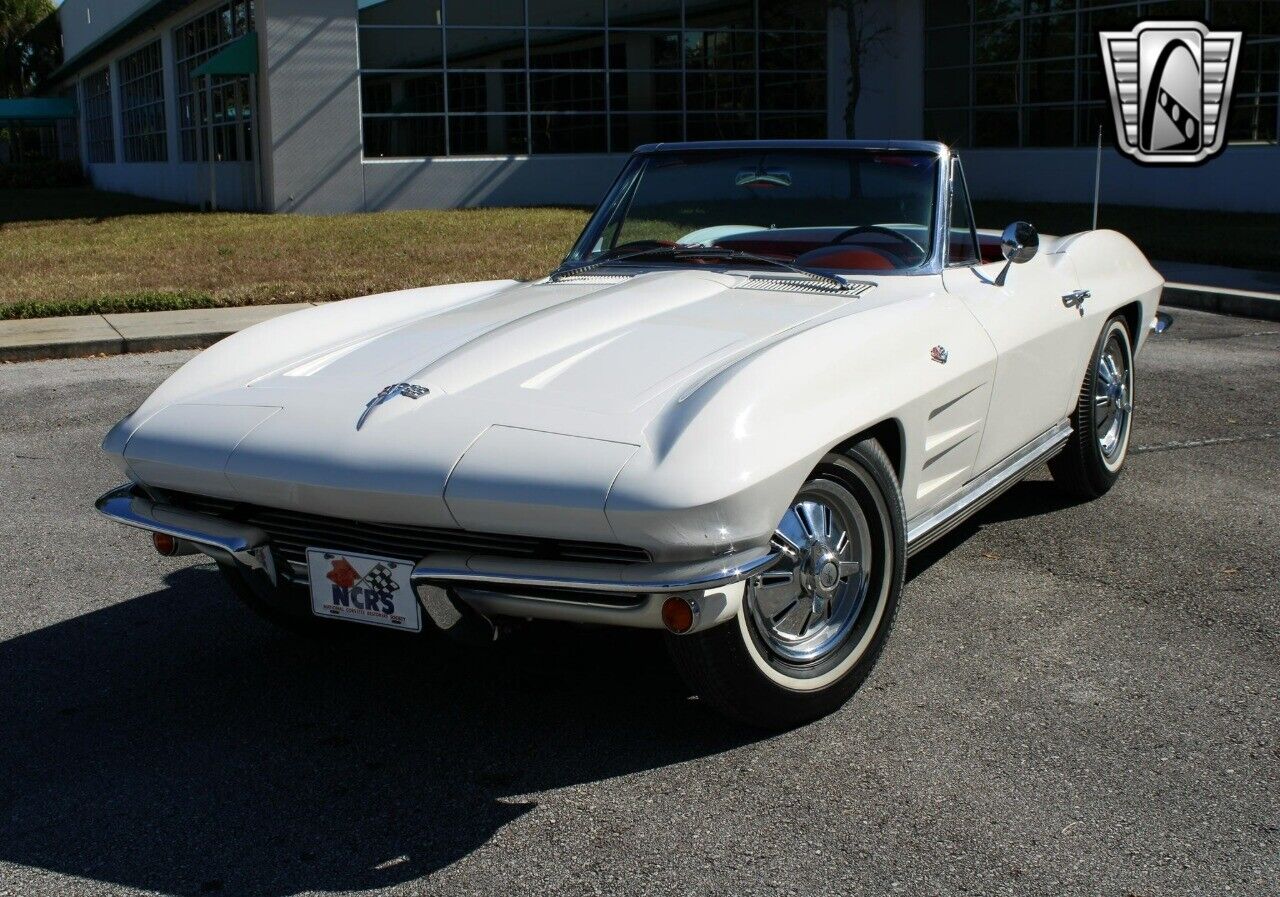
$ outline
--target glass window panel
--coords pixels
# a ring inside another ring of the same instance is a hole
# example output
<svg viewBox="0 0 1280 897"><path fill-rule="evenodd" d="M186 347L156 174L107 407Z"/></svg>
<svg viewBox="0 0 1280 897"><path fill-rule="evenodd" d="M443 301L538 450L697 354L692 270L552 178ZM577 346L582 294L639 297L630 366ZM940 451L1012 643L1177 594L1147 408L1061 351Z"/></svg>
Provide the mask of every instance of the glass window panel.
<svg viewBox="0 0 1280 897"><path fill-rule="evenodd" d="M827 4L822 0L759 0L759 26L763 29L825 31L827 20ZM961 5L960 0L947 0L955 5Z"/></svg>
<svg viewBox="0 0 1280 897"><path fill-rule="evenodd" d="M160 44L158 40L121 58L119 62L121 116L124 162L167 161L167 135L164 116L163 71L161 60Z"/></svg>
<svg viewBox="0 0 1280 897"><path fill-rule="evenodd" d="M785 32L761 32L760 37L760 50L759 67L764 70L793 70L826 71L827 49L827 35L823 33Z"/></svg>
<svg viewBox="0 0 1280 897"><path fill-rule="evenodd" d="M607 0L610 28L678 28L682 26L680 0Z"/></svg>
<svg viewBox="0 0 1280 897"><path fill-rule="evenodd" d="M1258 93L1274 93L1280 90L1280 41L1269 43L1248 43L1241 49L1235 86L1235 94Z"/></svg>
<svg viewBox="0 0 1280 897"><path fill-rule="evenodd" d="M399 73L395 74L366 74L361 77L363 113L400 114L418 114L444 111L444 93L443 76L437 73L421 74Z"/></svg>
<svg viewBox="0 0 1280 897"><path fill-rule="evenodd" d="M525 69L525 31L521 29L467 29L449 28L446 35L446 41L448 64L450 68L506 68Z"/></svg>
<svg viewBox="0 0 1280 897"><path fill-rule="evenodd" d="M1019 142L1018 123L1018 114L1016 110L991 110L975 109L973 113L973 146L981 147L1017 146Z"/></svg>
<svg viewBox="0 0 1280 897"><path fill-rule="evenodd" d="M441 0L359 0L358 9L358 24L363 25L374 25L421 26L441 24Z"/></svg>
<svg viewBox="0 0 1280 897"><path fill-rule="evenodd" d="M965 110L931 110L925 112L923 135L925 139L937 140L952 146L966 146L969 142L969 112Z"/></svg>
<svg viewBox="0 0 1280 897"><path fill-rule="evenodd" d="M743 113L736 114L689 114L687 120L687 140L713 140L754 139L756 130L754 115Z"/></svg>
<svg viewBox="0 0 1280 897"><path fill-rule="evenodd" d="M827 118L825 113L790 114L762 113L760 117L760 139L825 139L827 135Z"/></svg>
<svg viewBox="0 0 1280 897"><path fill-rule="evenodd" d="M449 135L450 155L500 155L523 154L528 153L527 121L524 115L488 115L460 116L450 115L449 120Z"/></svg>
<svg viewBox="0 0 1280 897"><path fill-rule="evenodd" d="M680 32L636 32L613 32L610 36L609 63L612 68L656 69L669 68L679 69L682 65Z"/></svg>
<svg viewBox="0 0 1280 897"><path fill-rule="evenodd" d="M685 31L685 50L686 66L690 69L715 69L719 70L750 69L755 67L755 32L727 31Z"/></svg>
<svg viewBox="0 0 1280 897"><path fill-rule="evenodd" d="M954 27L944 29L932 30L925 32L925 63L927 67L940 67L970 64L970 29L966 27Z"/></svg>
<svg viewBox="0 0 1280 897"><path fill-rule="evenodd" d="M571 69L603 69L605 65L605 33L601 31L533 30L530 34L530 68Z"/></svg>
<svg viewBox="0 0 1280 897"><path fill-rule="evenodd" d="M359 56L360 66L365 69L428 69L441 67L443 61L442 32L437 28L407 28L403 29L361 28L359 32Z"/></svg>
<svg viewBox="0 0 1280 897"><path fill-rule="evenodd" d="M531 109L535 111L549 111L576 112L605 109L605 86L603 73L532 72L530 76Z"/></svg>
<svg viewBox="0 0 1280 897"><path fill-rule="evenodd" d="M1161 2L1146 2L1142 4L1142 18L1147 19L1192 19L1198 21L1204 19L1204 5L1203 0L1161 0Z"/></svg>
<svg viewBox="0 0 1280 897"><path fill-rule="evenodd" d="M682 108L682 75L677 72L661 72L627 71L610 74L611 110L615 112L658 111L679 112Z"/></svg>
<svg viewBox="0 0 1280 897"><path fill-rule="evenodd" d="M445 155L445 135L444 116L406 116L388 118L380 117L365 117L363 122L364 140L364 157L369 158L423 157Z"/></svg>
<svg viewBox="0 0 1280 897"><path fill-rule="evenodd" d="M820 76L808 74L785 75L779 74L762 74L760 78L760 109L765 110L786 110L823 112L825 117L826 101L826 79Z"/></svg>
<svg viewBox="0 0 1280 897"><path fill-rule="evenodd" d="M1069 11L1073 11L1078 5L1077 0L1027 0L1026 12L1031 15Z"/></svg>
<svg viewBox="0 0 1280 897"><path fill-rule="evenodd" d="M1019 48L1019 22L1014 21L1003 23L989 23L974 27L974 60L976 64L1007 62L1018 58Z"/></svg>
<svg viewBox="0 0 1280 897"><path fill-rule="evenodd" d="M560 26L589 27L602 26L604 22L604 4L603 0L528 0L529 26Z"/></svg>
<svg viewBox="0 0 1280 897"><path fill-rule="evenodd" d="M526 108L526 73L494 71L482 72L451 72L448 78L449 112L523 112Z"/></svg>
<svg viewBox="0 0 1280 897"><path fill-rule="evenodd" d="M1068 59L1051 62L1033 62L1024 65L1025 80L1027 85L1027 101L1032 103L1055 102L1068 102L1074 100L1075 77L1075 60Z"/></svg>
<svg viewBox="0 0 1280 897"><path fill-rule="evenodd" d="M1022 0L976 0L975 9L975 20L982 21L993 19L1004 19L1016 17L1022 13Z"/></svg>
<svg viewBox="0 0 1280 897"><path fill-rule="evenodd" d="M610 117L612 146L613 152L628 152L641 145L662 142L677 142L683 140L683 123L681 114L642 113L638 114L615 114Z"/></svg>
<svg viewBox="0 0 1280 897"><path fill-rule="evenodd" d="M1229 115L1227 126L1227 139L1232 142L1262 142L1275 143L1277 139L1277 99L1273 97L1243 97L1234 99Z"/></svg>
<svg viewBox="0 0 1280 897"><path fill-rule="evenodd" d="M447 5L445 25L492 26L521 26L525 23L524 14L524 0L454 0Z"/></svg>
<svg viewBox="0 0 1280 897"><path fill-rule="evenodd" d="M1059 106L1057 107L1029 107L1023 110L1024 133L1022 145L1037 147L1061 147L1072 146L1074 142L1074 106Z"/></svg>
<svg viewBox="0 0 1280 897"><path fill-rule="evenodd" d="M1075 54L1075 17L1071 15L1055 15L1024 19L1024 58L1035 59L1050 57L1070 56Z"/></svg>
<svg viewBox="0 0 1280 897"><path fill-rule="evenodd" d="M969 264L978 261L978 257L975 244L974 229L969 196L961 168L957 163L955 167L952 181L951 204L949 230L948 263L960 265Z"/></svg>
<svg viewBox="0 0 1280 897"><path fill-rule="evenodd" d="M925 0L925 27L935 27L951 25L966 24L970 21L973 5L971 0Z"/></svg>
<svg viewBox="0 0 1280 897"><path fill-rule="evenodd" d="M689 110L746 110L755 108L755 74L719 73L708 74L689 72L686 76L687 106Z"/></svg>
<svg viewBox="0 0 1280 897"><path fill-rule="evenodd" d="M926 71L924 82L924 104L926 108L964 106L969 105L969 79L967 71L942 70L940 71Z"/></svg>
<svg viewBox="0 0 1280 897"><path fill-rule="evenodd" d="M607 151L608 135L605 115L569 115L550 113L535 113L532 118L533 153L595 153Z"/></svg>
<svg viewBox="0 0 1280 897"><path fill-rule="evenodd" d="M686 28L705 27L750 29L755 27L754 18L754 5L752 0L686 0Z"/></svg>
<svg viewBox="0 0 1280 897"><path fill-rule="evenodd" d="M979 106L992 105L1013 105L1019 101L1019 70L1016 64L1003 65L974 68L974 104Z"/></svg>

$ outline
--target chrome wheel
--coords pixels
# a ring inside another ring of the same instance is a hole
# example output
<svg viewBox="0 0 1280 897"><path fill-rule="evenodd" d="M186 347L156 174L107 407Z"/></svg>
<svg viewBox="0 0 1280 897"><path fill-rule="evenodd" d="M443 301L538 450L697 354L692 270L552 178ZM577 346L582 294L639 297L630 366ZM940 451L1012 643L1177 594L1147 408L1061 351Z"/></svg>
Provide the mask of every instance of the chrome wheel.
<svg viewBox="0 0 1280 897"><path fill-rule="evenodd" d="M866 601L872 552L870 526L856 505L848 510L839 508L820 494L802 492L780 521L773 541L784 557L776 567L750 580L747 601L753 628L771 652L791 663L812 663L823 659L844 642Z"/></svg>
<svg viewBox="0 0 1280 897"><path fill-rule="evenodd" d="M1094 390L1094 415L1096 439L1105 463L1110 467L1122 458L1127 443L1132 407L1132 369L1128 344L1121 330L1113 329L1098 360Z"/></svg>

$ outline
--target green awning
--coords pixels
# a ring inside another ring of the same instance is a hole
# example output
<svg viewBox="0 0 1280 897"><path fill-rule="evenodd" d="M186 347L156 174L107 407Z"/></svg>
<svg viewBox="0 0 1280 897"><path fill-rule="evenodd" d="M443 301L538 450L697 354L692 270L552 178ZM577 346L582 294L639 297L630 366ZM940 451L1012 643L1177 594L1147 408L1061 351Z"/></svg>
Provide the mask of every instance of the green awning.
<svg viewBox="0 0 1280 897"><path fill-rule="evenodd" d="M75 102L68 98L20 98L16 99L0 99L0 121L52 121L76 118L77 112Z"/></svg>
<svg viewBox="0 0 1280 897"><path fill-rule="evenodd" d="M209 75L228 76L257 74L258 69L258 44L256 32L251 32L229 44L222 50L191 72L191 76L205 76Z"/></svg>

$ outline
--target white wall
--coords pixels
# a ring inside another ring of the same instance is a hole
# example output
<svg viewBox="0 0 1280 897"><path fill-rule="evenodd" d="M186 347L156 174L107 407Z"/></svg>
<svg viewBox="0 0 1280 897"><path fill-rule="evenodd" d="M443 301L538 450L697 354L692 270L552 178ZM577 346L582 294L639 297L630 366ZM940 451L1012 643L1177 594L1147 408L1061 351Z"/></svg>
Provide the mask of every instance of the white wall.
<svg viewBox="0 0 1280 897"><path fill-rule="evenodd" d="M359 211L365 207L361 157L362 149L355 0L268 0L257 7L257 27L259 34L265 87L260 117L263 123L264 156L271 160L267 184L267 207L274 210L319 213Z"/></svg>
<svg viewBox="0 0 1280 897"><path fill-rule="evenodd" d="M92 42L105 34L151 2L151 0L64 0L58 11L63 37L64 58L70 60Z"/></svg>
<svg viewBox="0 0 1280 897"><path fill-rule="evenodd" d="M205 163L172 163L164 162L130 163L117 162L112 164L94 163L86 166L92 183L97 189L139 195L196 206L207 202L210 195L209 168ZM255 207L255 189L252 162L223 162L216 165L218 208L226 210L246 210Z"/></svg>

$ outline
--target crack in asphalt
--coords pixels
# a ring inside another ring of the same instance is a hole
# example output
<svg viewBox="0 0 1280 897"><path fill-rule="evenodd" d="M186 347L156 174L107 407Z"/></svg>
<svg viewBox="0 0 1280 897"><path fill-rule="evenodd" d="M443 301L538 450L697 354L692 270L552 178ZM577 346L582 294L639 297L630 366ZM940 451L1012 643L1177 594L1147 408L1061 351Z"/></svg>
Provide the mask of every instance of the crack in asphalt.
<svg viewBox="0 0 1280 897"><path fill-rule="evenodd" d="M1207 446L1262 441L1280 438L1280 430L1236 436L1173 441L1169 442L1136 446L1129 450L1134 453L1143 453L1169 451Z"/></svg>

